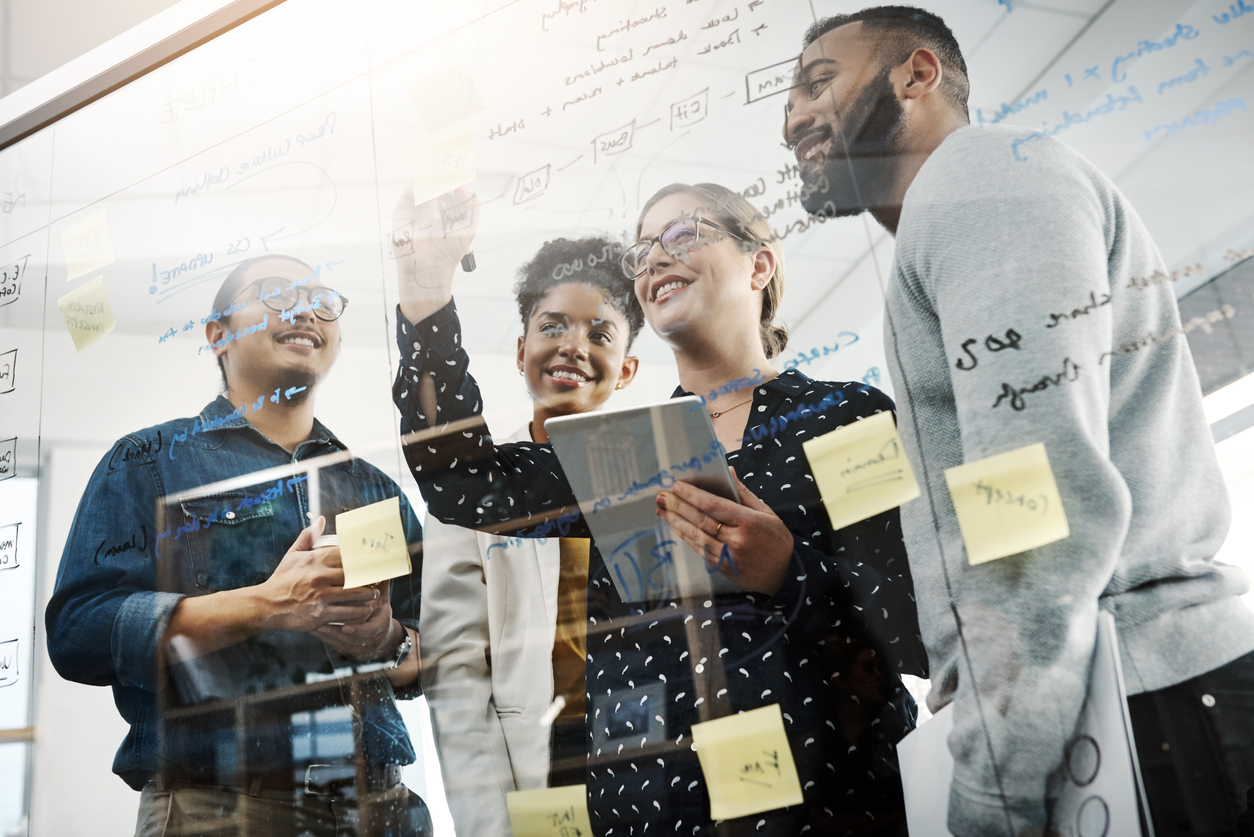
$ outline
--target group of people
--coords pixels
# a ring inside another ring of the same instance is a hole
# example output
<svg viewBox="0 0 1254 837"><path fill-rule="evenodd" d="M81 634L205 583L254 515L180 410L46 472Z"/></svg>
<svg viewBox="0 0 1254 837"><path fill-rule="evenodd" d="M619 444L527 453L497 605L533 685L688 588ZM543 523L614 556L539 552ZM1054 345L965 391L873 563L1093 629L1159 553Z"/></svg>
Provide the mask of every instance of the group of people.
<svg viewBox="0 0 1254 837"><path fill-rule="evenodd" d="M897 238L885 301L885 347L898 401L864 383L816 380L771 366L789 343L777 316L785 290L784 254L771 226L741 195L718 184L669 184L644 203L633 245L609 237L553 238L517 271L521 333L515 362L533 401L533 418L509 437L493 437L462 341L451 285L458 263L472 249L478 203L464 190L451 197L475 207L469 223L397 256L399 365L392 398L400 414L406 460L428 507L425 533L397 485L346 448L313 416L315 390L339 352L338 319L348 301L291 257L263 256L241 264L225 281L212 308L229 314L230 328L259 323L267 311L291 311L290 325L219 342L227 316L206 325L225 389L197 418L202 429L155 453L148 441L194 422L185 418L124 437L132 456L102 460L85 491L47 610L48 650L59 673L110 687L130 729L114 771L142 794L138 835L200 834L233 819L244 834L430 834L423 802L403 787L398 768L416 759L394 702L426 690L445 784L459 835L510 834L507 794L566 785L585 785L589 820L596 835L901 834L907 831L897 745L916 726L917 710L901 676L931 677L933 711L953 703L949 831L958 837L1064 830L1050 818L1049 775L1061 765L1083 703L1100 610L1114 614L1148 811L1158 834L1253 834L1254 616L1240 600L1249 582L1213 558L1228 531L1228 505L1187 344L1178 336L1131 355L1103 354L1145 332L1163 334L1180 324L1172 289L1131 281L1165 270L1147 231L1126 199L1100 171L1054 138L1022 144L1029 131L969 125L966 65L951 30L923 10L889 5L819 20L805 35L782 129L796 153L807 212L827 218L868 213ZM736 592L646 602L625 601L613 581L545 431L547 419L594 411L635 380L631 346L645 322L674 353L678 395L721 393L704 401L739 503L681 481L659 491L655 511L672 533L735 583ZM970 566L943 472L946 468L1044 442L1070 526L1069 538L992 562ZM802 803L731 820L716 820L692 736L697 723L778 704L802 791ZM835 529L802 449L803 442L880 413L892 413L923 495L899 508ZM335 513L398 496L414 571L374 586L346 589L338 547L319 539ZM439 229L440 202L400 195L394 228ZM1005 384L1029 389L1068 358L1077 373L1026 398L1020 410L996 398ZM354 746L337 756L321 751L316 727L350 719ZM1095 292L1111 302L1082 320L1049 322ZM985 336L1020 333L1012 351L979 354ZM144 550L97 549L127 542L132 529L153 533ZM249 503L259 481L284 480L275 496ZM301 389L284 402L262 400L274 389Z"/></svg>

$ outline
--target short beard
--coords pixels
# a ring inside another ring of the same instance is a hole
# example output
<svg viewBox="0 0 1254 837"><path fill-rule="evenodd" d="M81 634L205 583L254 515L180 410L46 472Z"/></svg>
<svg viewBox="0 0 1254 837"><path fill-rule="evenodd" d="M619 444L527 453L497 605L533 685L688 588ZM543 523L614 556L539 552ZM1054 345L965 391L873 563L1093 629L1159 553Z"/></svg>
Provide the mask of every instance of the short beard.
<svg viewBox="0 0 1254 837"><path fill-rule="evenodd" d="M886 204L896 178L901 130L904 119L904 110L889 81L887 67L860 92L841 121L844 129L830 139L827 153L817 162L802 163L800 174L802 180L801 203L809 214L828 218L851 217Z"/></svg>
<svg viewBox="0 0 1254 837"><path fill-rule="evenodd" d="M308 400L319 380L318 376L308 370L284 370L272 381L279 389L280 404L292 406L299 406ZM289 399L285 393L290 389L301 390L293 393Z"/></svg>

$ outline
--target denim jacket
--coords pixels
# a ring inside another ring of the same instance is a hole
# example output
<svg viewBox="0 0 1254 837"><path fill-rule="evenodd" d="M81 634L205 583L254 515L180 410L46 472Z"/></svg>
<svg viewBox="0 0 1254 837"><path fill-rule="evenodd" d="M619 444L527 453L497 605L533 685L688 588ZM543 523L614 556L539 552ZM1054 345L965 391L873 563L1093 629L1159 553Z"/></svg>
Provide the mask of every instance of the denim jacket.
<svg viewBox="0 0 1254 837"><path fill-rule="evenodd" d="M300 472L177 502L177 495L217 482L346 450L344 444L316 419L309 439L290 453L263 436L221 395L196 417L171 421L122 437L99 463L79 504L64 551L46 618L49 655L58 672L69 680L112 687L117 707L131 728L115 757L114 771L137 790L157 772L222 780L301 767L302 762L336 760L300 732L320 710L349 706L348 687L330 675L351 665L311 633L272 631L162 671L158 667L161 641L174 609L183 598L260 584L270 576L308 521L309 477ZM413 573L393 580L391 601L395 617L414 630L418 628L421 569L421 526L395 481L362 460L349 459L319 470L319 506L333 533L335 514L398 495ZM374 764L408 764L416 758L386 678L359 684L361 746ZM417 683L398 696L408 698L421 693Z"/></svg>

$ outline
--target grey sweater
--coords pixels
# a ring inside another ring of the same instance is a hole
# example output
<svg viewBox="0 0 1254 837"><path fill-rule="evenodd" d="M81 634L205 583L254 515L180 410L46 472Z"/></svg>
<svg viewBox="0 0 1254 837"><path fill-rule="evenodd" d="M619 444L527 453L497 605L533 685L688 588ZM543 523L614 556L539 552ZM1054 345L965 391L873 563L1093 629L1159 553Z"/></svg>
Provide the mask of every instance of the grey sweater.
<svg viewBox="0 0 1254 837"><path fill-rule="evenodd" d="M1200 388L1163 260L1139 217L1110 179L1055 138L1022 141L1030 132L1000 127L966 127L949 136L927 161L905 196L887 300L886 349L898 400L900 432L925 494L902 507L902 520L934 685L928 703L934 711L953 701L955 726L948 744L957 764L950 797L949 828L957 837L1016 834L1025 824L1044 825L1047 776L1061 761L1084 699L1099 607L1113 614L1118 627L1122 664L1130 693L1161 689L1218 667L1254 649L1254 615L1238 597L1249 588L1241 570L1212 560L1229 530L1230 508L1201 403ZM1044 443L1070 526L1070 537L1041 548L970 567L944 477L944 469L1039 442ZM961 620L971 664L963 659L957 620ZM1231 308L1209 318L1231 317Z"/></svg>

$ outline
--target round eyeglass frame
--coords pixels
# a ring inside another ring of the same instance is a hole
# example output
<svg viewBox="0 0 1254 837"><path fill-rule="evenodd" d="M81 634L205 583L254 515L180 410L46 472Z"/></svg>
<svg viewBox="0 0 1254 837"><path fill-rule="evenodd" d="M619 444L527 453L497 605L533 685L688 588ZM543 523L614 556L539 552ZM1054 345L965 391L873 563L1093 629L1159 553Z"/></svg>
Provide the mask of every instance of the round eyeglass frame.
<svg viewBox="0 0 1254 837"><path fill-rule="evenodd" d="M340 319L350 300L344 295L325 286L306 287L294 285L288 280L281 277L263 277L247 284L234 296L235 300L255 285L259 290L259 300L269 309L281 313L299 304L301 291L305 292L311 311L318 320L330 322ZM287 286L282 293L268 296L264 285L268 282L277 282ZM321 299L315 304L314 299L326 293L326 300L339 301L338 311L332 314L331 303Z"/></svg>
<svg viewBox="0 0 1254 837"><path fill-rule="evenodd" d="M658 235L646 240L642 239L624 251L620 261L620 266L627 277L634 280L644 272L645 268L632 270L633 255L638 252L639 256L635 260L635 264L642 264L655 244L660 244L667 253L676 258L695 249L700 240L701 225L705 224L744 243L749 240L702 216L691 216L673 221ZM664 240L678 225L695 222L695 234L689 244L672 248L668 247Z"/></svg>

